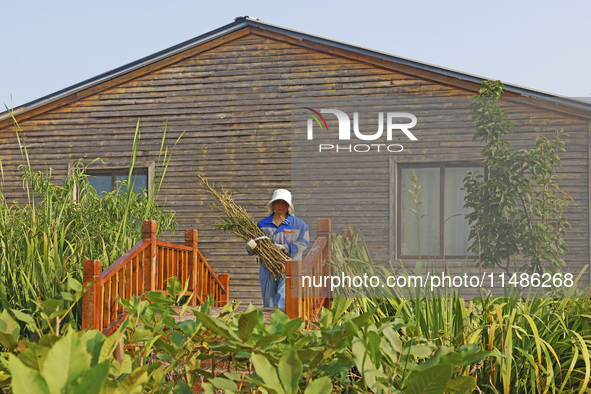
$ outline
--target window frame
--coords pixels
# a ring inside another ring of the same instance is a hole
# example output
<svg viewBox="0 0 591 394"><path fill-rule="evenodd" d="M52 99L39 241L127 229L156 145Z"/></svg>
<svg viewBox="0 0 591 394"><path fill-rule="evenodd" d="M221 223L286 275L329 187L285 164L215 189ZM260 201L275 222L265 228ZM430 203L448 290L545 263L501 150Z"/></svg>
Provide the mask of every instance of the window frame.
<svg viewBox="0 0 591 394"><path fill-rule="evenodd" d="M115 191L117 186L117 176L122 176L126 179L129 174L129 168L122 168L94 169L86 169L86 176L111 176L111 191ZM132 172L132 176L145 175L146 177L147 190L150 191L149 172L148 168L142 167L134 167Z"/></svg>
<svg viewBox="0 0 591 394"><path fill-rule="evenodd" d="M391 185L390 190L390 206L394 208L391 212L390 218L391 222L390 251L392 261L396 259L404 260L417 259L421 257L428 258L458 260L463 260L467 258L473 258L477 255L449 255L445 254L445 236L444 232L445 220L445 168L470 167L481 167L481 160L449 161L440 161L428 162L420 161L398 162L391 159L390 172ZM439 177L440 181L439 190L440 195L439 202L439 224L440 228L439 233L439 255L428 254L420 255L402 255L402 199L403 195L402 186L402 170L410 168L430 168L434 169L439 168ZM484 175L486 178L486 169L484 169Z"/></svg>
<svg viewBox="0 0 591 394"><path fill-rule="evenodd" d="M129 166L119 165L106 165L101 162L100 165L91 165L86 168L86 173L93 175L110 174L108 173L120 172L127 176L129 173ZM142 160L143 161L136 161L132 174L136 174L136 171L141 171L147 175L147 186L148 196L150 195L155 172L155 162ZM73 194L72 199L76 201L80 201L80 197L78 187L75 187ZM68 172L71 171L75 163L68 163ZM112 185L112 191L113 189L113 183Z"/></svg>

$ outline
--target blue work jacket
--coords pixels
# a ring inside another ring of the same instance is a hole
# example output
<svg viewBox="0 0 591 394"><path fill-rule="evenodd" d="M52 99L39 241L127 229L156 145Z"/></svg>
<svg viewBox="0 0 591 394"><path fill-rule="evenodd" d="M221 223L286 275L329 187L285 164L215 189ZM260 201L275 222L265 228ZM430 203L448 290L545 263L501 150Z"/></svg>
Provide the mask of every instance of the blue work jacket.
<svg viewBox="0 0 591 394"><path fill-rule="evenodd" d="M304 250L309 246L309 229L307 224L301 219L292 215L288 214L285 220L278 227L273 221L273 216L272 214L267 217L260 220L257 224L264 234L270 238L272 242L288 246L289 254L292 260L302 260Z"/></svg>

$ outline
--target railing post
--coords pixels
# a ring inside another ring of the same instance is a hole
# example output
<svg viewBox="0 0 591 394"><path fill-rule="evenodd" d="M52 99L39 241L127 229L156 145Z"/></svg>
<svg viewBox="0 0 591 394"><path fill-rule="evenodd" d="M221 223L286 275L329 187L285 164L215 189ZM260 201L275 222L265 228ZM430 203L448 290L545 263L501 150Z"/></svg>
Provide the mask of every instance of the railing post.
<svg viewBox="0 0 591 394"><path fill-rule="evenodd" d="M285 285L286 293L286 313L290 320L301 316L302 302L301 295L302 289L301 285L302 267L302 261L294 261L288 260L286 263L286 281Z"/></svg>
<svg viewBox="0 0 591 394"><path fill-rule="evenodd" d="M197 287L199 278L197 274L198 272L197 268L198 258L198 231L193 229L189 229L185 231L185 245L191 247L191 252L189 252L189 290L193 292L193 297L191 301L191 306L196 306L198 299L199 295Z"/></svg>
<svg viewBox="0 0 591 394"><path fill-rule="evenodd" d="M324 248L322 252L323 264L321 272L322 272L322 277L330 277L331 273L331 267L328 263L331 258L331 240L332 235L331 220L327 218L318 219L318 237L326 237L327 241ZM325 300L324 307L330 310L330 300L332 296L330 292L330 287L322 289Z"/></svg>
<svg viewBox="0 0 591 394"><path fill-rule="evenodd" d="M224 306L229 303L230 298L229 294L230 290L230 275L228 274L219 274L218 277L225 291L225 296L223 300L220 300L219 306Z"/></svg>
<svg viewBox="0 0 591 394"><path fill-rule="evenodd" d="M145 260L143 269L144 273L144 291L154 291L156 288L155 283L156 275L157 253L157 222L153 220L144 220L142 223L142 240L145 242L150 242L149 251L149 259Z"/></svg>
<svg viewBox="0 0 591 394"><path fill-rule="evenodd" d="M85 260L83 263L83 286L86 287L89 283L96 282L87 288L82 297L82 329L100 329L99 324L100 324L99 319L100 314L99 311L100 306L98 301L99 299L98 282L100 279L100 273L101 269L99 260Z"/></svg>
<svg viewBox="0 0 591 394"><path fill-rule="evenodd" d="M331 224L331 220L326 218L318 219L318 225L317 223L318 231L318 237L327 237L327 242L322 252L323 256L323 259L327 261L330 260L331 254L331 237L332 233Z"/></svg>

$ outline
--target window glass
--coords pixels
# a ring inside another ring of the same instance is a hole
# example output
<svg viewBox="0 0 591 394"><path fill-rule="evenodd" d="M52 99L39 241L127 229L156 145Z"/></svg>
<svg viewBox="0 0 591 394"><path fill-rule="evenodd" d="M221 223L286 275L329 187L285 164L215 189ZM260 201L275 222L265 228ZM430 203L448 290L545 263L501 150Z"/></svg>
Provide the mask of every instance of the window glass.
<svg viewBox="0 0 591 394"><path fill-rule="evenodd" d="M133 175L130 183L135 182L132 190L136 193L140 193L147 188L147 175ZM125 192L127 191L127 185L124 187L119 187L119 183L124 180L128 180L128 174L123 175L115 175L115 187L120 189L120 191Z"/></svg>
<svg viewBox="0 0 591 394"><path fill-rule="evenodd" d="M127 192L127 186L123 187L120 186L121 181L128 179L128 170L122 169L120 170L114 170L109 172L102 170L93 173L93 171L88 171L88 180L91 186L96 190L98 195L112 191L118 188L122 192ZM148 188L148 180L147 171L134 171L132 178L132 182L135 181L133 189L134 192L139 193Z"/></svg>
<svg viewBox="0 0 591 394"><path fill-rule="evenodd" d="M464 208L466 192L463 188L464 180L468 171L480 172L484 170L477 166L459 166L440 164L436 164L432 166L419 165L415 166L401 166L400 170L399 223L399 256L465 257L475 254L468 252L469 240L469 223L465 216L469 211ZM418 200L414 202L412 180L413 170L416 175L418 184L421 188Z"/></svg>
<svg viewBox="0 0 591 394"><path fill-rule="evenodd" d="M415 256L436 255L440 255L440 233L439 229L440 217L440 168L436 168L404 168L401 172L401 197L402 201L401 210L401 226L403 230L401 234L401 254ZM413 169L416 175L418 184L421 188L419 199L415 202L412 193L412 177Z"/></svg>
<svg viewBox="0 0 591 394"><path fill-rule="evenodd" d="M444 245L445 255L450 256L466 256L475 254L468 252L469 223L465 216L469 211L464 206L464 199L467 191L463 190L464 180L468 171L481 171L481 169L474 167L445 167L444 202Z"/></svg>
<svg viewBox="0 0 591 394"><path fill-rule="evenodd" d="M96 191L98 195L112 191L112 175L91 175L89 174L87 178L90 184Z"/></svg>

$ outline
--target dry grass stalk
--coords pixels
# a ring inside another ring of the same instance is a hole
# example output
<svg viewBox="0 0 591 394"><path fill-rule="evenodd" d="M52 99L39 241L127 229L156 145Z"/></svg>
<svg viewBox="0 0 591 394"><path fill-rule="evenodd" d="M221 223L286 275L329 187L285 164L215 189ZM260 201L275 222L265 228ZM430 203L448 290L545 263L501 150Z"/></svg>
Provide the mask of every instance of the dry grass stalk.
<svg viewBox="0 0 591 394"><path fill-rule="evenodd" d="M235 203L230 194L223 189L216 190L204 177L198 175L199 179L216 200L211 206L226 216L219 218L221 221L218 225L218 229L230 232L246 241L259 238L264 236L262 230L257 226L252 217L245 208ZM259 257L263 266L270 271L274 279L283 276L285 269L285 262L287 255L277 249L272 241L268 238L257 239L257 246L253 252Z"/></svg>

